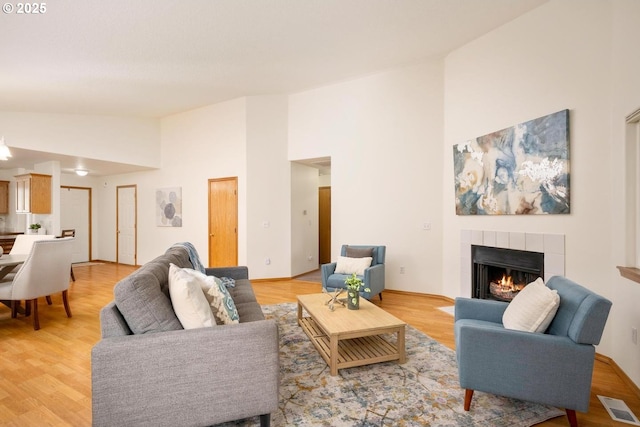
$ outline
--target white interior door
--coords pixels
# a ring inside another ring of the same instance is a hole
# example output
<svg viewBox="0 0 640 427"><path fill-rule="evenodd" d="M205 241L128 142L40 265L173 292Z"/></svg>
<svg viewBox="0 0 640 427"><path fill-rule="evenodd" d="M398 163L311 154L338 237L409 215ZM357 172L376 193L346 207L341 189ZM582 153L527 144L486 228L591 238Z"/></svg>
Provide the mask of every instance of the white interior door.
<svg viewBox="0 0 640 427"><path fill-rule="evenodd" d="M72 263L86 262L90 260L90 189L86 188L81 188L61 187L60 192L60 197L61 213L60 222L61 230L71 229L75 229L75 238L73 244Z"/></svg>
<svg viewBox="0 0 640 427"><path fill-rule="evenodd" d="M117 188L117 259L117 263L132 265L136 265L136 196L137 190L136 186L123 186Z"/></svg>

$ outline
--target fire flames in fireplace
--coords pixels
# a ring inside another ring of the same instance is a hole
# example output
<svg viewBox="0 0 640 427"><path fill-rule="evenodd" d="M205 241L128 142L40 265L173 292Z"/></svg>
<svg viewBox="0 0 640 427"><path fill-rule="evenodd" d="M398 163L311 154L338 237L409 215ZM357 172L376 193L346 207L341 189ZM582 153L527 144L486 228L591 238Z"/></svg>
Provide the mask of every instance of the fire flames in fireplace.
<svg viewBox="0 0 640 427"><path fill-rule="evenodd" d="M526 286L526 283L518 284L514 284L511 276L504 274L501 280L495 281L490 281L490 294L500 299L510 301Z"/></svg>
<svg viewBox="0 0 640 427"><path fill-rule="evenodd" d="M533 282L539 277L544 277L544 253L483 246L472 245L472 294L474 298L499 300L509 302L529 283Z"/></svg>

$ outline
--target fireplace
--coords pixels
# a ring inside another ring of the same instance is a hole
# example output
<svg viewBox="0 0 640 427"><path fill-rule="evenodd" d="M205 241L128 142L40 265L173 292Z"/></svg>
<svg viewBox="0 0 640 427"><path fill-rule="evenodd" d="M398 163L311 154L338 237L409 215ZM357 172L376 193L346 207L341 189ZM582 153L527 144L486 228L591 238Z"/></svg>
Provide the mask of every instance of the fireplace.
<svg viewBox="0 0 640 427"><path fill-rule="evenodd" d="M509 302L529 283L533 282L539 277L544 277L544 253L495 247L471 245L472 269L472 283L471 296L475 298L496 300Z"/></svg>

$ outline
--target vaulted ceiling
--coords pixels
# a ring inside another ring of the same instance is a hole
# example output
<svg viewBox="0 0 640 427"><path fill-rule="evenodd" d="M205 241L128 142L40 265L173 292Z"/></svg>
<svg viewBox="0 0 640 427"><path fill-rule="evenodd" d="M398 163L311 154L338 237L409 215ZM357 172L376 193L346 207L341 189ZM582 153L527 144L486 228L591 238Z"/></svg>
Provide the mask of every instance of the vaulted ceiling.
<svg viewBox="0 0 640 427"><path fill-rule="evenodd" d="M38 14L3 13L0 17L0 111L113 115L147 117L160 117L243 96L296 92L393 68L441 58L453 50L542 4L545 0L131 0L58 0L46 3L46 12Z"/></svg>

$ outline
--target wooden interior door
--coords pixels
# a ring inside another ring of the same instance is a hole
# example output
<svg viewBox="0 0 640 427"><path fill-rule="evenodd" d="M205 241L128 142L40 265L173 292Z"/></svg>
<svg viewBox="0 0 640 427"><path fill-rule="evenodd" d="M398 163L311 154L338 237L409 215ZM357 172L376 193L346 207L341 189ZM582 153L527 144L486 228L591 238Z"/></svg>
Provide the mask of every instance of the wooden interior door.
<svg viewBox="0 0 640 427"><path fill-rule="evenodd" d="M237 234L238 226L238 208L237 177L214 179L209 180L209 267L237 266L238 262L238 238Z"/></svg>
<svg viewBox="0 0 640 427"><path fill-rule="evenodd" d="M117 186L117 212L116 259L117 263L132 265L136 265L137 257L137 186L132 185L128 186Z"/></svg>
<svg viewBox="0 0 640 427"><path fill-rule="evenodd" d="M331 187L320 187L319 190L319 260L320 264L331 263Z"/></svg>

